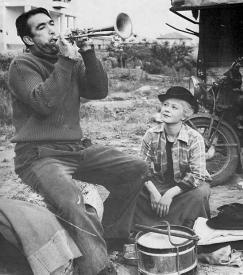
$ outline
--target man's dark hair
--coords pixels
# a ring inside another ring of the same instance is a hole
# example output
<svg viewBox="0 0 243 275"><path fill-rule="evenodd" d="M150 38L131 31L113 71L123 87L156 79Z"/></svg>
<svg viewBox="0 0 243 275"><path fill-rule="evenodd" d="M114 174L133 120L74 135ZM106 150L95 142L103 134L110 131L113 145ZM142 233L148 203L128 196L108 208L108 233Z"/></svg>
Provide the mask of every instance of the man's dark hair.
<svg viewBox="0 0 243 275"><path fill-rule="evenodd" d="M41 8L36 8L22 14L17 18L15 24L16 24L17 34L19 36L20 36L22 40L24 36L32 36L30 28L27 23L28 19L32 16L36 14L42 13L47 15L47 16L51 18L50 14L49 13L46 9L39 7Z"/></svg>

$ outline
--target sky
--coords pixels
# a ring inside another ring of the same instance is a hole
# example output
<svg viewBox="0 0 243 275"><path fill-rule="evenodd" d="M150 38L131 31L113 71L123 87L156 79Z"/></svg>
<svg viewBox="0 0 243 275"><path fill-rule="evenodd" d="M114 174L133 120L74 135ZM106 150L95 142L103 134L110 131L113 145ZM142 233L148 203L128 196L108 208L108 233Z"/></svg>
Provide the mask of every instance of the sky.
<svg viewBox="0 0 243 275"><path fill-rule="evenodd" d="M184 29L189 28L197 31L197 26L183 19L169 11L171 4L171 0L71 0L75 6L75 9L79 18L77 27L104 27L113 25L116 17L120 12L128 13L131 18L133 26L133 31L140 36L150 38L155 38L161 34L175 31L164 23L168 23L178 28ZM190 12L183 12L183 14L189 16L191 19L191 13ZM196 37L189 34L183 34L194 39Z"/></svg>

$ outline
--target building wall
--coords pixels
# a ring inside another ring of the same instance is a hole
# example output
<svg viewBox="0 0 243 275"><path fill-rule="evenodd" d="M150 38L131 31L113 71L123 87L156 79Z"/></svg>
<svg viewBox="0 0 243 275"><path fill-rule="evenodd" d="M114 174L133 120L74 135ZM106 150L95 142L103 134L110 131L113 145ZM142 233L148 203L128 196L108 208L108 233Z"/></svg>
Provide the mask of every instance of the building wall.
<svg viewBox="0 0 243 275"><path fill-rule="evenodd" d="M67 8L57 9L53 8L54 5L53 0L0 0L0 52L11 50L20 50L22 51L25 46L21 40L17 35L15 23L16 18L23 12L33 8L39 7L43 7L47 9L50 13L56 25L58 33L65 33L69 29L75 29L76 27L83 28L81 25L77 26L80 22L80 10L76 7L78 7L78 0L73 0L63 4L68 4ZM95 49L105 50L110 43L110 38L103 38L97 37L93 38Z"/></svg>
<svg viewBox="0 0 243 275"><path fill-rule="evenodd" d="M2 7L0 2L0 4L0 51L3 50L4 46L4 42L5 34L6 31L4 27L5 11L4 13L5 8L3 6Z"/></svg>
<svg viewBox="0 0 243 275"><path fill-rule="evenodd" d="M67 28L74 28L76 23L74 12L70 6L71 2L67 5L70 8L57 9L53 8L54 4L53 0L0 0L0 53L9 50L21 49L24 47L21 39L17 36L15 24L16 19L22 12L27 11L33 8L40 7L44 7L49 11L57 26L57 31L64 33Z"/></svg>
<svg viewBox="0 0 243 275"><path fill-rule="evenodd" d="M24 12L24 7L6 7L7 22L6 23L6 40L5 40L7 45L12 44L20 44L22 43L20 38L17 35L16 29L15 26L15 21L18 15Z"/></svg>

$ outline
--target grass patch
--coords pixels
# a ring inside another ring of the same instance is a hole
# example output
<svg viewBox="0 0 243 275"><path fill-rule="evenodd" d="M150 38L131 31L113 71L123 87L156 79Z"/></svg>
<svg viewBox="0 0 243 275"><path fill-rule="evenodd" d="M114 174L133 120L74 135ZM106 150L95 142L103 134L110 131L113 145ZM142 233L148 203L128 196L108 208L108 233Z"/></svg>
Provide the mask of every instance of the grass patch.
<svg viewBox="0 0 243 275"><path fill-rule="evenodd" d="M146 77L140 78L141 70L121 69L113 69L109 71L109 94L104 100L95 100L81 105L80 111L81 125L85 136L90 137L93 141L109 145L113 145L124 148L137 148L141 141L141 139L147 129L153 125L152 116L158 111L160 104L157 99L157 95L166 91L171 85L170 78L162 78L150 79ZM6 135L6 132L10 132L7 135L11 137L13 134L13 127L8 127L11 123L11 118L12 112L10 98L10 93L6 87L0 89L0 119L2 127L1 135ZM2 78L6 82L6 74Z"/></svg>
<svg viewBox="0 0 243 275"><path fill-rule="evenodd" d="M150 93L144 97L144 92L139 91L119 92L120 100L112 100L111 96L107 100L95 101L91 101L81 106L80 115L81 113L81 126L86 137L90 137L94 143L97 143L105 145L114 146L119 149L132 154L138 154L143 135L144 135L147 129L154 125L153 116L157 111L160 105L159 102L154 94L150 94L153 89L151 86Z"/></svg>

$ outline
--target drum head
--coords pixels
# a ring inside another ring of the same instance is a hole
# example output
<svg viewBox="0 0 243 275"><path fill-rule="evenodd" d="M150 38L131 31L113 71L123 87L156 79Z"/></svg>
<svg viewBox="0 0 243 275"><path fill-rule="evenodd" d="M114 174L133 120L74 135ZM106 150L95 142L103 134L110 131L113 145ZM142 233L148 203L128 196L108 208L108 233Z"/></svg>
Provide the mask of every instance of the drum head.
<svg viewBox="0 0 243 275"><path fill-rule="evenodd" d="M141 236L137 241L138 244L144 247L146 247L152 249L167 249L174 248L174 246L170 243L168 235L164 235L157 233L152 232L148 232ZM183 243L188 240L186 238L171 236L172 243L179 244ZM181 231L174 230L171 232L177 233L181 233ZM182 233L189 236L191 236L190 235L184 232Z"/></svg>

